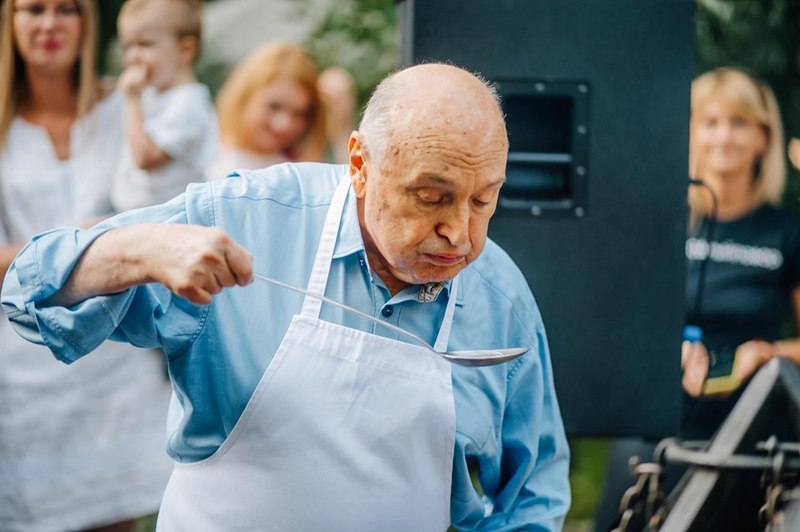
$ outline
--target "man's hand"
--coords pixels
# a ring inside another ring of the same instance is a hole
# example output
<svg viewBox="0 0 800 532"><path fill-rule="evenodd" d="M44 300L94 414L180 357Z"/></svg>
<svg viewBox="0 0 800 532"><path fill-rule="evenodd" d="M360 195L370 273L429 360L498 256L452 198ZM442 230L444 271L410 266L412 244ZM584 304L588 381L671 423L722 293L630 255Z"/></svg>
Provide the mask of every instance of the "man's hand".
<svg viewBox="0 0 800 532"><path fill-rule="evenodd" d="M153 235L148 240L150 245L146 246L143 258L151 279L162 284L178 295L198 304L210 304L213 295L219 293L223 287L230 287L236 285L244 286L252 282L252 257L250 253L231 239L226 233L219 229L200 226L167 224L155 226Z"/></svg>
<svg viewBox="0 0 800 532"><path fill-rule="evenodd" d="M70 306L94 296L120 292L135 286L152 282L161 283L173 292L197 304L209 304L213 296L226 287L237 285L243 286L252 282L252 255L220 229L194 225L174 224L141 224L113 229L98 237L85 251L62 290L41 304Z"/></svg>

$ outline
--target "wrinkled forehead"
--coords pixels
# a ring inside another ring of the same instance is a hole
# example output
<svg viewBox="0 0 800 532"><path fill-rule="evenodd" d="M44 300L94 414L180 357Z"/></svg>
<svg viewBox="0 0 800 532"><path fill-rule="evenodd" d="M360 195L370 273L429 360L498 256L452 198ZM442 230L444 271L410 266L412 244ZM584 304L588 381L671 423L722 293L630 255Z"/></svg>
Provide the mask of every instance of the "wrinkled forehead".
<svg viewBox="0 0 800 532"><path fill-rule="evenodd" d="M507 156L507 142L504 130L497 127L476 128L467 122L462 122L442 118L418 123L407 121L390 135L382 167L383 172L388 176L402 175L409 179L415 175L447 176L450 181L463 178L496 181L504 179Z"/></svg>
<svg viewBox="0 0 800 532"><path fill-rule="evenodd" d="M396 107L391 114L390 145L402 145L418 149L428 147L471 152L482 149L507 150L507 136L504 122L501 115L490 106L468 105L458 99L440 98L413 102L409 102L409 108Z"/></svg>

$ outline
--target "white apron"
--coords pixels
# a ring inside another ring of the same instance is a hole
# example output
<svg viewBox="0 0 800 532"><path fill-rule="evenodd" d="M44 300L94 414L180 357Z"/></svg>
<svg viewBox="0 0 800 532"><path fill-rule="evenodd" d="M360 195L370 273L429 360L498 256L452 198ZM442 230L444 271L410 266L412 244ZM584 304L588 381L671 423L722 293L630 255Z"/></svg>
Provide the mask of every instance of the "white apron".
<svg viewBox="0 0 800 532"><path fill-rule="evenodd" d="M318 531L445 531L450 523L450 495L455 432L455 413L449 362L426 349L319 320L321 301L306 296L301 313L295 316L282 342L232 432L215 453L201 462L176 465L163 500L158 522L159 532ZM329 210L308 288L317 293L324 293L349 180L345 178L338 188ZM454 282L435 347L446 348L456 297Z"/></svg>

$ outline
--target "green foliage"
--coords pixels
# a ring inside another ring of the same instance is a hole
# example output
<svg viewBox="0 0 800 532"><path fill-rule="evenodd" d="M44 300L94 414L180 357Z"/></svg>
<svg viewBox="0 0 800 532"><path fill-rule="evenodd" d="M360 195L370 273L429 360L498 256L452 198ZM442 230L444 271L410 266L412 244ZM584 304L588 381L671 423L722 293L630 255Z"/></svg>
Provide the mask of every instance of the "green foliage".
<svg viewBox="0 0 800 532"><path fill-rule="evenodd" d="M101 0L97 2L99 14L99 61L100 59L99 71L106 76L110 73L111 67L109 63L110 59L107 52L112 42L116 37L116 20L124 0Z"/></svg>
<svg viewBox="0 0 800 532"><path fill-rule="evenodd" d="M340 66L348 70L355 78L360 102L364 102L377 83L388 73L398 67L399 57L399 42L395 6L393 0L333 0L316 27L309 36L305 44L323 69L330 66ZM313 16L314 1L309 0L297 0L298 16L307 17Z"/></svg>
<svg viewBox="0 0 800 532"><path fill-rule="evenodd" d="M570 483L573 501L567 517L567 521L589 521L593 519L596 507L602 494L599 489L604 485L610 441L608 439L592 438L577 438L570 441L571 457Z"/></svg>

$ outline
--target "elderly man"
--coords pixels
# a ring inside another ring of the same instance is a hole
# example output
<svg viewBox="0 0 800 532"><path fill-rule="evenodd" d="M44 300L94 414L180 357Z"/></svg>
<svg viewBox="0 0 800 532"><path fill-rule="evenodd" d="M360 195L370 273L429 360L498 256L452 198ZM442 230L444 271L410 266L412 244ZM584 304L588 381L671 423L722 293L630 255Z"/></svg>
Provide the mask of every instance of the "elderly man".
<svg viewBox="0 0 800 532"><path fill-rule="evenodd" d="M285 164L258 171L240 171L222 181L190 186L185 194L163 205L123 214L90 230L61 229L36 237L18 257L3 286L3 306L20 333L32 341L45 342L65 363L75 361L108 338L164 349L176 395L167 447L177 463L159 515L159 530L214 531L265 530L440 531L446 528L500 530L559 530L569 504L568 451L554 389L544 327L527 283L509 258L485 236L504 178L508 142L496 95L480 79L454 66L431 64L409 68L384 79L369 102L359 129L349 139L349 165ZM275 285L253 280L257 272L325 295L412 332L442 350L531 345L531 352L511 362L484 368L457 367L385 327Z"/></svg>

